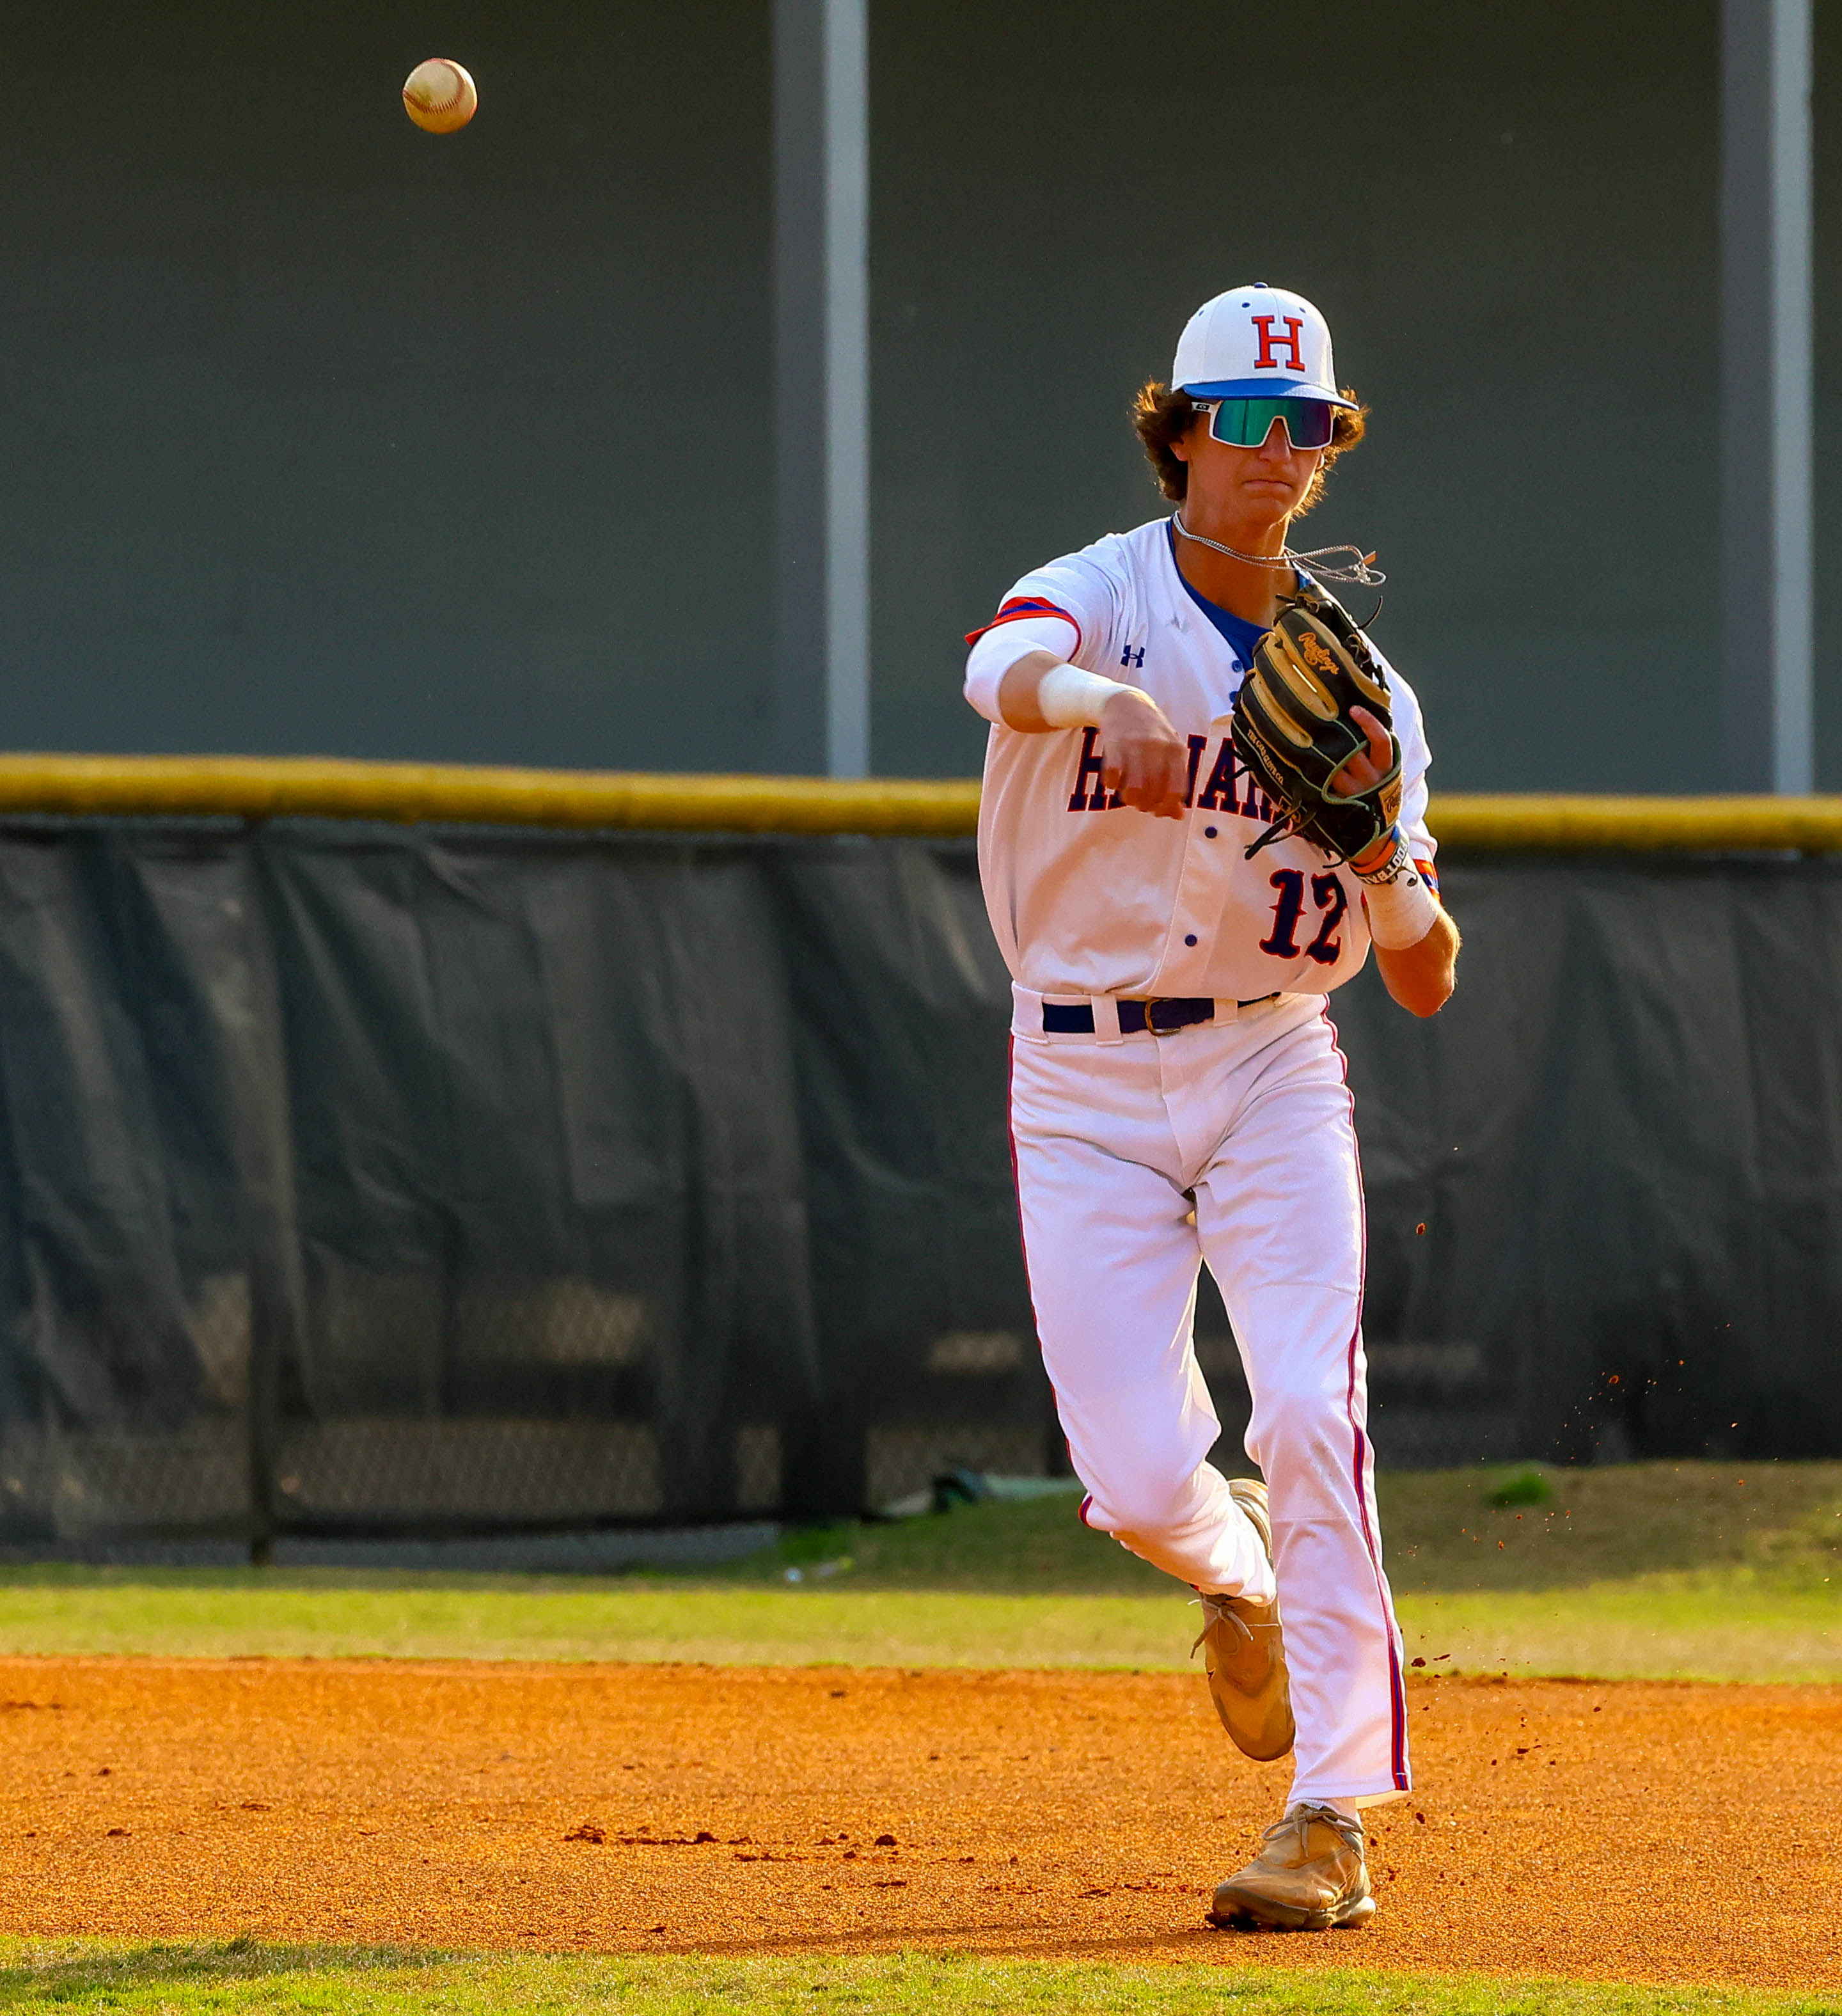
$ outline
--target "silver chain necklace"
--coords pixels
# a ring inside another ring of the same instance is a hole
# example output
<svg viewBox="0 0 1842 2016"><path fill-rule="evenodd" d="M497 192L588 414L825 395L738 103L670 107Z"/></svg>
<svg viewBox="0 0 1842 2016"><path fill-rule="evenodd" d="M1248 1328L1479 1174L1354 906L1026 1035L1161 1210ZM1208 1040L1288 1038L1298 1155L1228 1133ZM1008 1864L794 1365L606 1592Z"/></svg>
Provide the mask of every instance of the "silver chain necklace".
<svg viewBox="0 0 1842 2016"><path fill-rule="evenodd" d="M1386 582L1387 574L1373 567L1375 554L1364 555L1355 545L1340 545L1301 553L1284 546L1278 556L1247 555L1192 531L1184 524L1180 510L1172 513L1171 524L1179 536L1243 563L1281 571L1305 562L1317 578L1326 581L1376 586ZM1328 565L1333 556L1344 554L1353 556L1351 562Z"/></svg>

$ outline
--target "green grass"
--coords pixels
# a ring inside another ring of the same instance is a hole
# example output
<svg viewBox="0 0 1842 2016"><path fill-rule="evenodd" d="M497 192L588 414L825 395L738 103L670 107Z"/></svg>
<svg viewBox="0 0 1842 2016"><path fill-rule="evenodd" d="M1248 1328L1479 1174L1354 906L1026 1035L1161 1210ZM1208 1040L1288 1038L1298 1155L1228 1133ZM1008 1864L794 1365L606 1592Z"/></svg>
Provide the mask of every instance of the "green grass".
<svg viewBox="0 0 1842 2016"><path fill-rule="evenodd" d="M1177 1662L1189 1645L1183 1597L1034 1597L969 1592L708 1588L453 1576L353 1576L337 1571L41 1570L0 1581L0 1652L230 1656L664 1660L718 1664L930 1665L1157 1665Z"/></svg>
<svg viewBox="0 0 1842 2016"><path fill-rule="evenodd" d="M1842 1683L1842 1602L1826 1592L1786 1591L1739 1569L1725 1574L1661 1575L1537 1593L1402 1597L1398 1605L1410 1657L1426 1659L1430 1671L1723 1681Z"/></svg>
<svg viewBox="0 0 1842 2016"><path fill-rule="evenodd" d="M642 1573L613 1579L238 1570L160 1571L37 1567L0 1570L0 1652L663 1660L729 1663L1172 1667L1185 1665L1196 1615L1177 1586L1076 1521L1070 1499L984 1505L898 1524L808 1531L750 1560L693 1578ZM1383 1478L1380 1493L1390 1568L1412 1654L1436 1670L1842 1682L1842 1464L1652 1465L1551 1472L1554 1495L1545 1505L1488 1505L1506 1474L1470 1471Z"/></svg>
<svg viewBox="0 0 1842 2016"><path fill-rule="evenodd" d="M1119 2016L1202 2016L1225 2010L1257 2016L1842 2016L1842 1999L1748 1992L1333 1971L1305 1973L1226 1965L1150 1967L976 1960L954 1955L903 1954L885 1958L628 1959L589 1955L501 1957L427 1954L398 1949L287 1948L245 1941L208 1946L160 1946L0 1941L0 2004L167 2016L287 2010L378 2016L487 2016L487 2012L618 2012L618 2016L705 2016L705 2012L847 2011L853 2016L944 2016L944 2012L1119 2012Z"/></svg>
<svg viewBox="0 0 1842 2016"><path fill-rule="evenodd" d="M1377 1481L1389 1571L1398 1593L1547 1591L1663 1572L1742 1568L1769 1571L1775 1586L1819 1591L1832 1573L1842 1589L1842 1463L1656 1463L1545 1471L1554 1492L1542 1507L1487 1503L1507 1480L1527 1476L1528 1468L1384 1474ZM1077 1521L1072 1499L1045 1499L1026 1504L987 1504L886 1526L842 1526L793 1535L778 1550L732 1565L714 1579L746 1584L775 1582L787 1567L847 1555L851 1586L1144 1595L1167 1587L1167 1579Z"/></svg>
<svg viewBox="0 0 1842 2016"><path fill-rule="evenodd" d="M1737 1570L1788 1592L1842 1593L1842 1463L1658 1463L1549 1471L1554 1496L1544 1507L1491 1506L1484 1502L1507 1474L1470 1470L1381 1478L1379 1485L1390 1572L1397 1589L1425 1593L1566 1589L1658 1574L1716 1575Z"/></svg>

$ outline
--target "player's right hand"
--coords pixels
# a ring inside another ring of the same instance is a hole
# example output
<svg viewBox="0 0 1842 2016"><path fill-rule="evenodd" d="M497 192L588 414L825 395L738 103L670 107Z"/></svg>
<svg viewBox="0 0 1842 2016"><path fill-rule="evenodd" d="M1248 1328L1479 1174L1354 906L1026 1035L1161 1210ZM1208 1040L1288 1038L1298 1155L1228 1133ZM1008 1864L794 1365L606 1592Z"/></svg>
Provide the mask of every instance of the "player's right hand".
<svg viewBox="0 0 1842 2016"><path fill-rule="evenodd" d="M1182 819L1188 754L1187 746L1150 697L1134 688L1110 695L1102 709L1099 730L1105 759L1103 782L1108 792L1117 792L1124 805L1160 817Z"/></svg>

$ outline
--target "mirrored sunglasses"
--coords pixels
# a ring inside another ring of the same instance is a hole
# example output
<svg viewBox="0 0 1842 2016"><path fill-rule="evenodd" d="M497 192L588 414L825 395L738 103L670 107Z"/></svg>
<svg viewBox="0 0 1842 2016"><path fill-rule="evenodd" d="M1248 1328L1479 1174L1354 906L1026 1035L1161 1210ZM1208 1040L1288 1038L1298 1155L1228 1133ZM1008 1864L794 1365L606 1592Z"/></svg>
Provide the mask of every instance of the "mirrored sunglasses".
<svg viewBox="0 0 1842 2016"><path fill-rule="evenodd" d="M1292 448L1301 451L1328 448L1333 439L1337 409L1324 401L1299 398L1272 397L1265 398L1224 398L1210 402L1210 434L1223 445L1255 448L1264 444L1275 419L1283 423Z"/></svg>

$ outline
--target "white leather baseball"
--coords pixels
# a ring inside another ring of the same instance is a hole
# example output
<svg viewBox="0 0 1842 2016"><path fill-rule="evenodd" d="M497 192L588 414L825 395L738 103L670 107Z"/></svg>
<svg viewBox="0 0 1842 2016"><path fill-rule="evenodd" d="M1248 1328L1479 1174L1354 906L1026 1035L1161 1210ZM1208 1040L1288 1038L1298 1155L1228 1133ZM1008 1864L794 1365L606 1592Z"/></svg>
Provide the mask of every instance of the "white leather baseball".
<svg viewBox="0 0 1842 2016"><path fill-rule="evenodd" d="M465 67L448 59L430 59L419 64L405 80L402 94L406 111L413 122L425 131L441 135L457 131L469 121L477 108L477 95L473 78Z"/></svg>

